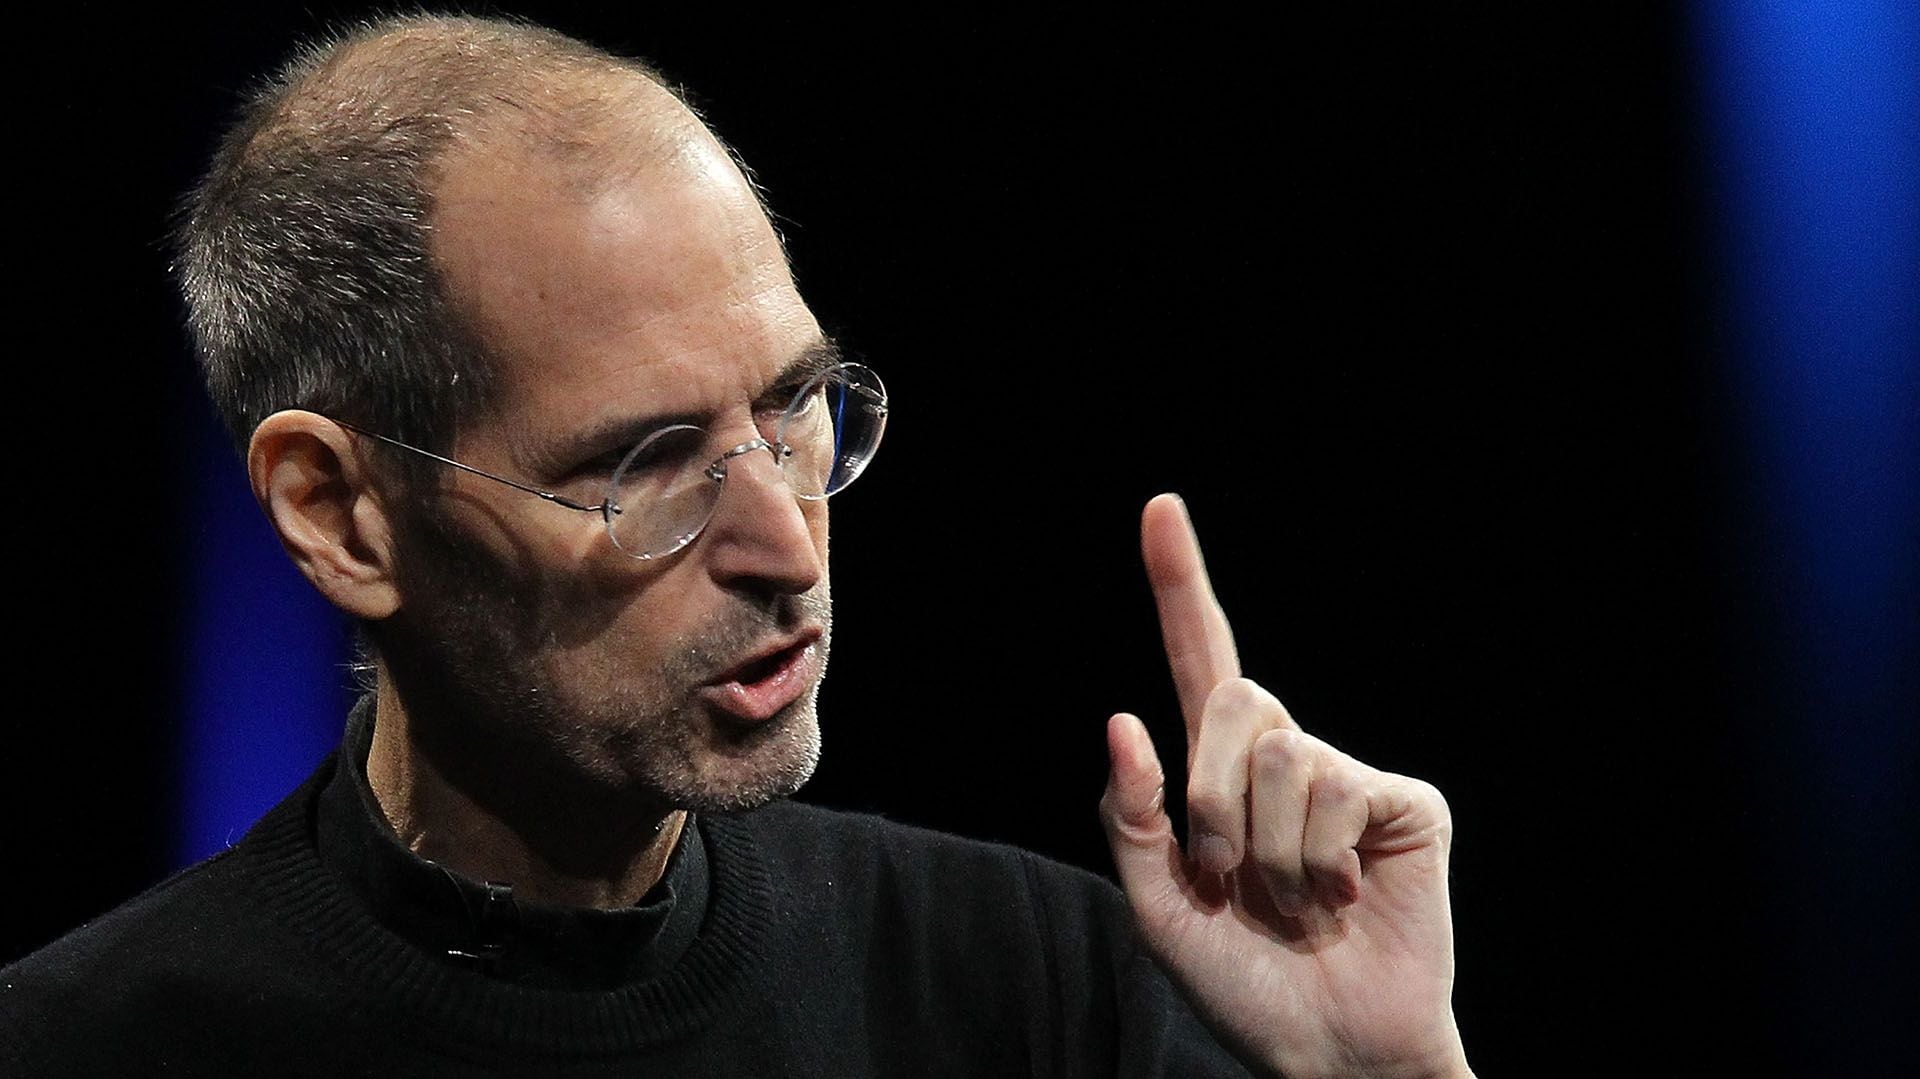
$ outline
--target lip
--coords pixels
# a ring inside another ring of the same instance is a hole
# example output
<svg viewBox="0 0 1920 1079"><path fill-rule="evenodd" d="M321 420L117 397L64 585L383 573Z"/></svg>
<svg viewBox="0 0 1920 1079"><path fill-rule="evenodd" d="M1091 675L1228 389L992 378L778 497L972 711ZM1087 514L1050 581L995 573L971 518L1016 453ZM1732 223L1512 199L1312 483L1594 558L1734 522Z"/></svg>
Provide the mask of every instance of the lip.
<svg viewBox="0 0 1920 1079"><path fill-rule="evenodd" d="M730 716L749 723L763 723L798 698L813 684L818 667L818 649L814 646L824 632L818 627L809 627L800 632L762 647L698 689L698 695L709 704ZM777 659L777 665L770 670L760 672L750 681L741 680L754 668Z"/></svg>

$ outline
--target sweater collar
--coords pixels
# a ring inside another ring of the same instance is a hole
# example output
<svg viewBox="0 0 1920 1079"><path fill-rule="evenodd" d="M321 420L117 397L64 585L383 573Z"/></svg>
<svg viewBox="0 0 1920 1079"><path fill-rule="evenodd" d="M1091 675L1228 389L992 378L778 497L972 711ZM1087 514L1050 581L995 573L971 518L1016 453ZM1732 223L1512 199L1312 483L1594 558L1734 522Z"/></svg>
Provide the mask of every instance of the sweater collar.
<svg viewBox="0 0 1920 1079"><path fill-rule="evenodd" d="M478 882L415 854L398 839L379 808L365 775L373 724L373 697L367 696L351 712L337 770L318 798L317 837L320 854L377 922L443 961L530 987L569 990L609 989L654 977L674 964L697 934L708 902L709 880L705 845L691 814L660 881L636 905L611 911L539 904L512 897L511 882Z"/></svg>

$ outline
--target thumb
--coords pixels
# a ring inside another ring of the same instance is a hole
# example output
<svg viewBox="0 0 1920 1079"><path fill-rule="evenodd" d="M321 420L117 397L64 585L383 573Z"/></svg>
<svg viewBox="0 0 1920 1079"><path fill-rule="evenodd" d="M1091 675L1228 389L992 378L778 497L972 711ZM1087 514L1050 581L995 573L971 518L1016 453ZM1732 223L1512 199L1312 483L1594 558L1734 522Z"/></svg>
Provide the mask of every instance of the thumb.
<svg viewBox="0 0 1920 1079"><path fill-rule="evenodd" d="M1164 773L1148 733L1139 718L1122 712L1108 720L1107 739L1111 766L1110 777L1099 807L1121 885L1138 915L1161 907L1165 900L1178 894L1177 874L1181 872L1182 857L1164 806Z"/></svg>

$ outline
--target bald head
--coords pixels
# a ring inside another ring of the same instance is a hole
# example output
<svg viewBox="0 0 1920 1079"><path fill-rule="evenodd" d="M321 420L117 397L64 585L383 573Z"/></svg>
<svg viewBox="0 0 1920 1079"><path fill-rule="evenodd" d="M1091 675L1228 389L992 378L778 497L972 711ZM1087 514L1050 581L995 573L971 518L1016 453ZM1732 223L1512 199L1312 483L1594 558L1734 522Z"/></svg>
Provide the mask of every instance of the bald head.
<svg viewBox="0 0 1920 1079"><path fill-rule="evenodd" d="M610 171L671 156L687 139L711 139L691 110L650 68L547 30L524 24L464 18L403 19L375 25L314 54L312 69L291 85L282 105L254 145L268 154L281 140L324 143L397 128L430 128L429 178L435 174L443 156L529 149L576 182L589 185Z"/></svg>
<svg viewBox="0 0 1920 1079"><path fill-rule="evenodd" d="M183 205L178 271L211 394L240 447L266 415L287 408L310 409L428 446L450 445L460 417L484 413L497 385L486 344L462 315L433 253L437 198L449 174L489 158L510 157L536 166L584 197L644 170L709 161L719 145L687 106L645 65L526 24L465 18L408 18L384 21L301 53L254 97L221 145L206 178Z"/></svg>

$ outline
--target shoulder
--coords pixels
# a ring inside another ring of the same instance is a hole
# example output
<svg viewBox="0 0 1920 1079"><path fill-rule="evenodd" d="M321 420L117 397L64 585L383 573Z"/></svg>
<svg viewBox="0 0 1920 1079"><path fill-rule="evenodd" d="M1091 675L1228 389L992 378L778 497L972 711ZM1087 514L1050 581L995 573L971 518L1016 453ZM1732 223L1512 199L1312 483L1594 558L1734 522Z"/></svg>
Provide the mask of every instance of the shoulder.
<svg viewBox="0 0 1920 1079"><path fill-rule="evenodd" d="M239 901L230 879L230 850L179 873L132 900L0 970L0 1043L23 1062L76 1061L76 1055L109 1051L105 1043L132 1037L129 1027L165 1011L167 1003L191 997L192 961L224 950L237 934L233 913ZM85 1032L78 1041L68 1032Z"/></svg>
<svg viewBox="0 0 1920 1079"><path fill-rule="evenodd" d="M23 1059L77 1061L91 1054L110 1054L151 1041L160 1027L199 1020L247 997L250 971L269 966L273 955L284 955L293 937L257 895L267 859L263 850L275 831L298 835L303 788L264 817L240 844L186 869L0 971L0 1046ZM78 1066L60 1074L80 1074Z"/></svg>
<svg viewBox="0 0 1920 1079"><path fill-rule="evenodd" d="M223 898L233 889L228 867L233 851L229 850L179 872L118 907L90 921L0 971L0 999L7 999L28 988L56 989L103 967L122 970L144 968L158 955L194 950L208 932L220 930L221 913L231 905Z"/></svg>

